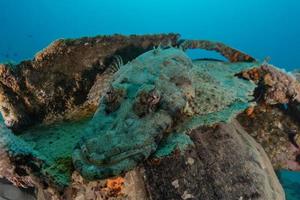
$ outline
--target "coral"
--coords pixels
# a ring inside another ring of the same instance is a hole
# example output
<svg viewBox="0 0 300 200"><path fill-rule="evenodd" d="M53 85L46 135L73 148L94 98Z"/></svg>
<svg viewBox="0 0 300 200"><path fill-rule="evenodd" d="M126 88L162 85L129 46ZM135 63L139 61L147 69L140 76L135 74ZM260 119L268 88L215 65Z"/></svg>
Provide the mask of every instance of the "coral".
<svg viewBox="0 0 300 200"><path fill-rule="evenodd" d="M241 72L239 75L247 79L252 80L258 84L260 90L258 96L259 96L258 100L263 100L266 104L270 104L272 105L276 104L299 103L300 101L300 83L292 76L290 76L277 68L271 65L267 64L261 64L255 68Z"/></svg>

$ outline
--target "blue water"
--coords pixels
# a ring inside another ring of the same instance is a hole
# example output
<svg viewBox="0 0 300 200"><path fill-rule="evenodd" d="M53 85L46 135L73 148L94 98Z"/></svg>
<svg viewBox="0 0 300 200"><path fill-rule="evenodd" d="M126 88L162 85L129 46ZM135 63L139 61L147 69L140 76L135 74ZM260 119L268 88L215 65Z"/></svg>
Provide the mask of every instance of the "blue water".
<svg viewBox="0 0 300 200"><path fill-rule="evenodd" d="M130 34L135 33L140 34L145 33L178 32L185 38L193 38L217 40L224 42L242 50L260 59L270 56L273 64L287 69L300 68L300 0L294 0L183 0L96 0L0 0L0 61L7 60L13 60L17 61L34 57L34 53L47 45L53 40L59 38L75 37L117 33Z"/></svg>
<svg viewBox="0 0 300 200"><path fill-rule="evenodd" d="M98 0L0 0L0 62L9 61L17 62L24 59L31 59L35 53L46 46L52 41L58 38L65 38L117 33L126 34L134 34L155 33L176 32L181 33L183 38L205 39L221 41L246 52L261 60L268 56L271 57L271 63L287 70L300 68L300 0L294 0L181 0L108 0L104 1ZM300 179L299 174L281 173L282 181L287 174L287 179ZM298 184L284 184L288 191L295 186L299 188ZM299 199L299 195L294 198Z"/></svg>
<svg viewBox="0 0 300 200"><path fill-rule="evenodd" d="M287 200L300 200L300 173L290 171L286 170L280 170L277 174L281 183L284 188Z"/></svg>

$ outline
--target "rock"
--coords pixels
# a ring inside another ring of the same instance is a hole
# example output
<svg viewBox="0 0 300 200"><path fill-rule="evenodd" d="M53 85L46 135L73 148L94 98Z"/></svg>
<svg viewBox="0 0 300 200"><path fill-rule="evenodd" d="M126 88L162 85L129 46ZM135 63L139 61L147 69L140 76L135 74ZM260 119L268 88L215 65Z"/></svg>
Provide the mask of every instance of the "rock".
<svg viewBox="0 0 300 200"><path fill-rule="evenodd" d="M285 199L284 192L274 172L270 162L262 147L244 131L236 120L229 124L221 123L211 127L201 127L191 132L190 136L196 146L190 148L182 155L174 153L173 155L160 159L159 163L149 161L145 163L146 184L152 199L212 199L228 200L235 199L276 199L280 200ZM185 161L189 158L193 158L194 164L190 165Z"/></svg>
<svg viewBox="0 0 300 200"><path fill-rule="evenodd" d="M189 165L193 165L195 161L193 158L189 157L187 158L187 162Z"/></svg>
<svg viewBox="0 0 300 200"><path fill-rule="evenodd" d="M179 188L179 182L177 178L176 180L175 180L171 183L174 187L175 189Z"/></svg>
<svg viewBox="0 0 300 200"><path fill-rule="evenodd" d="M36 199L34 195L33 191L30 190L20 189L12 185L11 183L4 179L0 179L0 200L4 199L2 200L34 200Z"/></svg>
<svg viewBox="0 0 300 200"><path fill-rule="evenodd" d="M53 121L60 116L81 105L85 102L88 94L98 74L98 79L105 70L112 67L115 55L121 56L124 62L128 62L137 56L153 48L153 46L164 45L170 44L176 46L178 35L174 34L164 35L124 36L120 35L108 36L101 36L92 38L70 39L62 39L54 42L44 50L38 53L32 61L25 61L15 66L9 65L0 65L0 110L5 120L6 125L15 130L20 130L25 127L35 123L39 123L44 120L49 120ZM97 104L93 105L93 112L96 108Z"/></svg>
<svg viewBox="0 0 300 200"><path fill-rule="evenodd" d="M280 104L285 104L295 102L300 103L300 83L296 79L296 78L285 73L281 70L272 65L263 63L255 68L241 72L239 75L242 77L255 81L259 86L256 92L257 100L262 101L262 100L266 103L271 105Z"/></svg>
<svg viewBox="0 0 300 200"><path fill-rule="evenodd" d="M215 51L219 53L226 58L232 63L239 62L252 62L256 61L255 58L251 57L251 56L240 51L230 47L224 44L219 42L215 42L204 40L183 40L180 46L183 49L200 49L211 50Z"/></svg>
<svg viewBox="0 0 300 200"><path fill-rule="evenodd" d="M255 108L252 116L250 118L246 113L242 113L236 117L237 119L249 134L256 139L256 141L262 145L270 159L273 166L275 170L282 169L295 169L296 159L299 154L299 147L297 144L297 136L300 131L300 128L296 119L292 116L288 110L285 110L283 106L268 106L259 104ZM291 162L293 163L291 166Z"/></svg>
<svg viewBox="0 0 300 200"><path fill-rule="evenodd" d="M249 134L255 137L255 138L265 149L275 169L281 169L300 170L300 163L297 158L300 156L300 151L298 143L298 136L300 129L298 121L299 120L300 87L298 71L293 74L287 73L269 64L263 63L263 64L250 70L244 71L238 75L240 76L253 81L258 85L255 92L255 100L257 104L252 115L250 117L247 113L239 115L237 118Z"/></svg>
<svg viewBox="0 0 300 200"><path fill-rule="evenodd" d="M140 200L144 199L147 200L147 194L144 185L143 177L143 173L141 169L136 169L127 173L123 179L123 177L119 177L106 180L90 181L86 181L76 172L73 173L72 178L72 185L66 191L73 191L69 194L71 195L70 199L101 199L114 200L121 199Z"/></svg>

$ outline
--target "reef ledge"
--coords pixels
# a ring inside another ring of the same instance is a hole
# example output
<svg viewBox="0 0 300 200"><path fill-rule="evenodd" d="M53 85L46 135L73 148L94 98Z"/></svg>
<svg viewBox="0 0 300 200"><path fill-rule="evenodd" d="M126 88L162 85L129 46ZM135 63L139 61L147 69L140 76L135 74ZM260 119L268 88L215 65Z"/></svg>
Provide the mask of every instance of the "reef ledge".
<svg viewBox="0 0 300 200"><path fill-rule="evenodd" d="M183 40L178 33L149 35L119 35L88 37L76 39L62 39L55 41L39 53L30 61L24 61L16 65L8 64L0 64L0 109L2 116L0 122L0 176L20 188L30 188L32 199L50 200L63 199L130 199L134 200L151 199L220 199L224 200L239 199L283 200L286 196L273 169L288 169L299 170L299 123L293 113L297 112L300 99L300 85L296 78L265 62L260 62L251 56L222 43L203 40ZM221 61L213 59L192 59L186 54L187 49L199 49L219 52L228 61Z"/></svg>

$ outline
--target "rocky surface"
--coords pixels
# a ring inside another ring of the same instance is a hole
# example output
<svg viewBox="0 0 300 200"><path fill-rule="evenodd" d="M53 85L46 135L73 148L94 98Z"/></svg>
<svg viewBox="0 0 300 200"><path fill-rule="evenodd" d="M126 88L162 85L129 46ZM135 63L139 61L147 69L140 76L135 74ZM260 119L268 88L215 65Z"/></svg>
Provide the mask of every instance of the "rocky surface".
<svg viewBox="0 0 300 200"><path fill-rule="evenodd" d="M244 112L237 117L237 118L244 128L250 135L256 139L256 141L262 145L270 159L273 166L276 170L281 169L300 170L299 155L300 154L299 143L300 130L299 121L294 118L290 113L290 111L282 106L259 105L259 106L254 107L251 113Z"/></svg>
<svg viewBox="0 0 300 200"><path fill-rule="evenodd" d="M262 101L269 105L281 104L294 103L300 103L300 85L296 78L287 74L274 66L265 63L260 65L255 68L241 72L239 75L242 77L253 81L259 85L256 92L256 97L257 97L256 101Z"/></svg>
<svg viewBox="0 0 300 200"><path fill-rule="evenodd" d="M251 56L220 43L198 40L178 40L178 34L167 35L121 36L120 35L57 41L38 54L33 61L27 61L15 66L1 65L0 82L0 103L2 115L0 134L0 174L18 187L32 187L36 189L35 195L37 199L193 199L285 199L283 190L277 179L270 162L261 146L255 142L234 118L246 109L247 116L253 112L250 108L262 99L269 103L289 103L297 101L298 87L294 79L272 67L255 61ZM201 60L193 61L183 52L187 48L198 48L217 51L230 61ZM265 148L282 144L267 142ZM271 156L274 167L279 162ZM269 80L264 77L270 72ZM251 135L254 129L248 129ZM285 89L286 85L293 89ZM263 69L260 74L255 72ZM271 91L276 91L274 96Z"/></svg>
<svg viewBox="0 0 300 200"><path fill-rule="evenodd" d="M0 200L33 200L35 199L33 191L28 189L18 188L13 185L8 181L4 179L0 179Z"/></svg>
<svg viewBox="0 0 300 200"><path fill-rule="evenodd" d="M157 162L148 161L145 165L146 178L150 195L152 199L205 199L209 200L222 199L279 199L284 199L284 193L277 179L269 160L262 147L256 143L254 139L246 133L236 120L229 124L221 123L210 126L199 127L190 133L190 137L194 142L195 146L189 149L183 154L176 152L170 156L161 159Z"/></svg>
<svg viewBox="0 0 300 200"><path fill-rule="evenodd" d="M16 131L35 123L39 123L44 120L48 120L55 121L55 119L81 105L86 101L88 94L95 81L97 74L102 74L106 69L112 70L114 58L116 56L122 56L123 62L127 62L158 45L176 45L178 37L175 33L167 35L123 36L122 35L104 36L90 38L58 40L54 42L47 48L36 54L35 58L31 61L25 61L15 66L9 65L0 65L0 110L5 120L6 125ZM106 72L103 76L108 76ZM92 106L96 107L98 104Z"/></svg>
<svg viewBox="0 0 300 200"><path fill-rule="evenodd" d="M240 122L247 132L251 134L264 148L270 158L275 169L281 169L300 170L300 158L299 140L300 136L299 111L300 89L299 81L297 81L297 73L294 75L288 74L281 70L271 65L265 63L262 65L249 70L244 71L238 75L251 80L258 85L255 92L255 99L258 105L249 107L246 111L237 117Z"/></svg>

